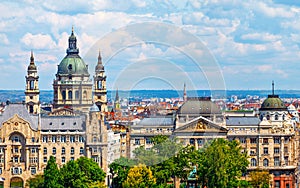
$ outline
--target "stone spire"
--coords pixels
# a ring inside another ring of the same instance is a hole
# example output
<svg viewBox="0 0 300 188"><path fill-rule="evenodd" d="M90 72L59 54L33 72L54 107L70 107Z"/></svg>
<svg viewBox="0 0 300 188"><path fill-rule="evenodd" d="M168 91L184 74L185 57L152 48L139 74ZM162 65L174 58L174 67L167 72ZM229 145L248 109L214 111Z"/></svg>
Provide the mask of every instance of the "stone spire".
<svg viewBox="0 0 300 188"><path fill-rule="evenodd" d="M104 67L102 63L102 59L100 50L99 49L98 61L96 66L95 69L96 72L104 71Z"/></svg>
<svg viewBox="0 0 300 188"><path fill-rule="evenodd" d="M33 51L31 49L30 63L28 67L28 71L36 71L37 69L35 64L34 61Z"/></svg>

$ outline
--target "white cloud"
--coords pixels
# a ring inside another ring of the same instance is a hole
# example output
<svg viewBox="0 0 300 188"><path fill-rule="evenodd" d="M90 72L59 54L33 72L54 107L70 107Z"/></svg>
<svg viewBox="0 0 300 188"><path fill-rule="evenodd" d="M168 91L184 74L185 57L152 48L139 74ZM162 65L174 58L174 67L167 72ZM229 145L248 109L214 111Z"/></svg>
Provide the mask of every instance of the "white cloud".
<svg viewBox="0 0 300 188"><path fill-rule="evenodd" d="M38 34L34 35L30 33L26 33L21 39L20 41L28 47L34 49L52 49L56 47L56 45L54 41L52 39L50 35L44 34Z"/></svg>
<svg viewBox="0 0 300 188"><path fill-rule="evenodd" d="M7 39L7 35L5 34L0 34L0 43L7 45L10 43L8 37Z"/></svg>
<svg viewBox="0 0 300 188"><path fill-rule="evenodd" d="M257 33L250 33L242 35L241 38L245 40L252 40L267 41L267 42L272 41L276 41L282 38L282 37L278 35L274 35L269 33L259 33L255 32Z"/></svg>

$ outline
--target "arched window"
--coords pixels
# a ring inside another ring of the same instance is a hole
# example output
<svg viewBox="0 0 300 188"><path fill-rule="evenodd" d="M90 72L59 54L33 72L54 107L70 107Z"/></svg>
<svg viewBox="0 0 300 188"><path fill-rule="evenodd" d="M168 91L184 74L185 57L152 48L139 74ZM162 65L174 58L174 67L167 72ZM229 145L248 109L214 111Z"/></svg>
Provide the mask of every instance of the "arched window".
<svg viewBox="0 0 300 188"><path fill-rule="evenodd" d="M256 161L256 159L252 158L250 164L251 162L251 166L257 166Z"/></svg>
<svg viewBox="0 0 300 188"><path fill-rule="evenodd" d="M269 113L266 117L267 120L270 120L270 116Z"/></svg>
<svg viewBox="0 0 300 188"><path fill-rule="evenodd" d="M33 90L34 88L34 81L30 81L30 90Z"/></svg>
<svg viewBox="0 0 300 188"><path fill-rule="evenodd" d="M75 99L79 99L79 91L77 89L75 92Z"/></svg>
<svg viewBox="0 0 300 188"><path fill-rule="evenodd" d="M68 99L73 99L72 92L70 89L68 92Z"/></svg>
<svg viewBox="0 0 300 188"><path fill-rule="evenodd" d="M33 105L30 105L29 108L29 113L33 113L34 111Z"/></svg>
<svg viewBox="0 0 300 188"><path fill-rule="evenodd" d="M65 147L62 147L62 152L61 152L63 156L65 153Z"/></svg>
<svg viewBox="0 0 300 188"><path fill-rule="evenodd" d="M102 87L102 81L97 81L97 89L101 89Z"/></svg>
<svg viewBox="0 0 300 188"><path fill-rule="evenodd" d="M275 120L278 120L279 119L277 113L275 116Z"/></svg>
<svg viewBox="0 0 300 188"><path fill-rule="evenodd" d="M83 91L83 100L87 100L87 91Z"/></svg>
<svg viewBox="0 0 300 188"><path fill-rule="evenodd" d="M93 142L97 142L97 138L95 137L93 137Z"/></svg>
<svg viewBox="0 0 300 188"><path fill-rule="evenodd" d="M62 99L65 100L66 100L66 91L64 91L66 90L62 91Z"/></svg>
<svg viewBox="0 0 300 188"><path fill-rule="evenodd" d="M263 162L263 166L265 166L265 167L269 166L269 160L268 159L264 159Z"/></svg>

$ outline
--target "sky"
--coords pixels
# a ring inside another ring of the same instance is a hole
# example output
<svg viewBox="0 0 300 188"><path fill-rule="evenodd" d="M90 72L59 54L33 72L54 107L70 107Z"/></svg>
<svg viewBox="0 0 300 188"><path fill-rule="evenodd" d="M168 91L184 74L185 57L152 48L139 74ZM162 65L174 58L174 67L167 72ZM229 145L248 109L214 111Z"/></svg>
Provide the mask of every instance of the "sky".
<svg viewBox="0 0 300 188"><path fill-rule="evenodd" d="M30 59L30 51L33 51L39 75L39 86L41 90L52 90L52 84L57 70L57 66L65 56L70 33L73 25L81 57L89 67L89 74L93 76L99 50L101 51L107 77L107 88L124 90L139 89L182 89L185 82L188 90L197 89L225 89L230 90L239 89L243 90L270 89L272 80L274 80L276 89L284 89L299 90L300 50L300 3L296 1L274 0L251 0L247 1L235 0L154 0L150 1L134 0L95 0L91 1L71 0L60 1L52 0L27 0L21 1L1 0L0 5L0 68L1 72L0 89L24 89L26 72Z"/></svg>

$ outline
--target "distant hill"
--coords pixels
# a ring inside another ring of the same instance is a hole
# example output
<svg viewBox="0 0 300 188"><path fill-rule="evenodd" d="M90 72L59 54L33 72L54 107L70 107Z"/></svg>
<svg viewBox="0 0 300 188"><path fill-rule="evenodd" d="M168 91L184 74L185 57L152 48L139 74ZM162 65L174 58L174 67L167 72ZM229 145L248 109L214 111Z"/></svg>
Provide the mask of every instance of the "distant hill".
<svg viewBox="0 0 300 188"><path fill-rule="evenodd" d="M218 91L200 90L194 91L190 90L192 91L187 91L187 97L206 96L212 96L212 98L229 98L234 95L240 98L245 98L249 95L252 96L267 97L267 95L272 93L268 90L236 90ZM121 91L119 89L119 96L122 98L129 98L138 100L150 98L173 98L182 97L184 91L166 90L143 90ZM4 102L8 100L12 102L21 102L25 100L25 95L23 90L0 90L0 102ZM300 98L300 90L276 90L276 94L277 94L282 98ZM53 91L49 90L42 90L40 94L40 101L43 103L51 103L53 99ZM108 99L109 101L114 99L116 91L108 91Z"/></svg>

